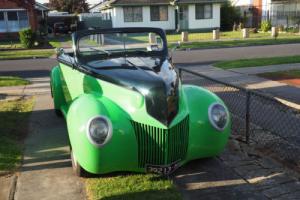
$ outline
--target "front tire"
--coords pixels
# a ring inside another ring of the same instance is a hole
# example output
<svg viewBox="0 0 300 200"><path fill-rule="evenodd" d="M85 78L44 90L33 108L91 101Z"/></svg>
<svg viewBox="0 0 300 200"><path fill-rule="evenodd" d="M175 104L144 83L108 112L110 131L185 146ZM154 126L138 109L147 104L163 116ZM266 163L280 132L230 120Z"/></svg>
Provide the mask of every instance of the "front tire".
<svg viewBox="0 0 300 200"><path fill-rule="evenodd" d="M71 154L72 168L76 176L81 177L87 177L88 175L88 174L80 165L77 160L75 155L74 154L72 150L71 149Z"/></svg>

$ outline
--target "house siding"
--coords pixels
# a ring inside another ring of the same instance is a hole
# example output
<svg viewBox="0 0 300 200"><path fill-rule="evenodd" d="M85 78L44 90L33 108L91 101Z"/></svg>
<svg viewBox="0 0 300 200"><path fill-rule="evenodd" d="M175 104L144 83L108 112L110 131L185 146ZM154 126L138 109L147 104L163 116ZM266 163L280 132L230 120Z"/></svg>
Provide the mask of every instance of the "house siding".
<svg viewBox="0 0 300 200"><path fill-rule="evenodd" d="M151 21L150 14L150 6L143 6L143 21L141 22L124 22L124 18L123 7L115 7L106 12L110 12L112 17L112 21L113 27L117 28L118 27L157 27L162 28L166 30L174 30L175 28L175 12L173 7L172 6L168 6L168 21Z"/></svg>
<svg viewBox="0 0 300 200"><path fill-rule="evenodd" d="M103 13L110 13L112 21L112 25L114 28L123 27L156 27L161 28L165 30L170 30L174 31L176 29L175 18L175 7L170 5L168 7L168 21L151 21L150 14L150 6L143 6L143 22L124 22L124 18L123 7L119 6L109 9L100 11ZM196 19L195 14L195 4L189 4L188 7L188 30L199 30L203 29L204 30L216 28L220 28L220 10L221 4L217 3L214 3L212 8L213 16L211 19Z"/></svg>
<svg viewBox="0 0 300 200"><path fill-rule="evenodd" d="M211 19L196 19L195 12L195 4L190 4L189 7L189 29L202 29L219 28L220 26L220 4L213 4L213 18Z"/></svg>

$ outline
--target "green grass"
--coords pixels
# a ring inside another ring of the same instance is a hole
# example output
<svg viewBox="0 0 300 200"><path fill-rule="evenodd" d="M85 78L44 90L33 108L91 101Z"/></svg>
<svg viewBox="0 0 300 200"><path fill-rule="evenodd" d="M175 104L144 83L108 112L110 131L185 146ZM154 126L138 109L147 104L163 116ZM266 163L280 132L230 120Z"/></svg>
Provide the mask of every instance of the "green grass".
<svg viewBox="0 0 300 200"><path fill-rule="evenodd" d="M189 40L190 42L203 41L207 41L212 40L212 32L206 32L202 33L189 33ZM226 40L239 39L243 39L242 34L242 32L238 31L233 32L231 31L229 32L221 32L220 35L220 39ZM250 33L250 38L253 39L265 39L270 38L271 34L269 33L260 32L258 33ZM176 33L174 34L170 33L168 34L167 35L167 41L170 43L174 42L181 41L181 33ZM297 35L292 33L281 33L279 37L282 38L292 38L297 37ZM148 36L131 36L130 38L142 41L148 41Z"/></svg>
<svg viewBox="0 0 300 200"><path fill-rule="evenodd" d="M283 38L283 37L276 39L268 38L250 39L230 40L209 41L183 43L180 45L180 49L197 49L218 48L239 47L248 46L269 45L283 44L300 43L300 38L299 36L297 37ZM169 48L173 48L176 44L169 44Z"/></svg>
<svg viewBox="0 0 300 200"><path fill-rule="evenodd" d="M20 42L18 41L1 41L0 44L0 49L9 49L7 50L12 49L23 48Z"/></svg>
<svg viewBox="0 0 300 200"><path fill-rule="evenodd" d="M30 83L29 81L18 77L6 76L0 76L0 87L9 86L13 86L26 85Z"/></svg>
<svg viewBox="0 0 300 200"><path fill-rule="evenodd" d="M94 200L105 199L118 200L122 200L126 199L131 200L149 200L147 199L156 200L178 200L182 199L180 194L175 188L171 181L167 179L159 177L158 175L148 174L133 174L129 175L119 175L111 177L91 178L86 180L86 186L87 192L89 199Z"/></svg>
<svg viewBox="0 0 300 200"><path fill-rule="evenodd" d="M287 64L296 63L300 63L300 56L298 55L294 55L296 56L277 57L264 58L246 59L237 60L227 61L222 61L214 64L215 67L218 67L224 69L229 69L238 68L251 67L266 66L270 65Z"/></svg>
<svg viewBox="0 0 300 200"><path fill-rule="evenodd" d="M299 79L300 77L300 70L288 70L290 71L285 71L271 72L260 74L258 75L260 76L274 80L279 79Z"/></svg>
<svg viewBox="0 0 300 200"><path fill-rule="evenodd" d="M198 41L203 41L212 40L212 32L209 32L205 33L189 33L189 41L193 42ZM237 31L233 32L232 31L230 32L221 32L220 35L220 39L243 39L242 36L242 32ZM174 42L181 41L181 34L167 34L167 38L168 42ZM266 38L270 37L270 33L266 33L262 32L260 33L255 33L257 34L252 33L252 35L250 32L250 38ZM284 36L293 37L294 34L284 33L281 35Z"/></svg>
<svg viewBox="0 0 300 200"><path fill-rule="evenodd" d="M49 44L54 48L61 48L63 46L62 43L66 43L67 45L72 46L72 41L70 36L61 36L63 37L59 37L49 38Z"/></svg>
<svg viewBox="0 0 300 200"><path fill-rule="evenodd" d="M22 140L27 133L28 123L28 119L29 115L32 110L33 106L33 99L29 99L25 100L23 98L19 100L9 101L2 101L0 104L0 121L1 119L0 128L0 171L14 171L20 164L22 156Z"/></svg>
<svg viewBox="0 0 300 200"><path fill-rule="evenodd" d="M31 58L47 58L51 56L55 53L53 49L40 49L36 50L32 49L33 50L14 50L0 51L0 60L20 59Z"/></svg>

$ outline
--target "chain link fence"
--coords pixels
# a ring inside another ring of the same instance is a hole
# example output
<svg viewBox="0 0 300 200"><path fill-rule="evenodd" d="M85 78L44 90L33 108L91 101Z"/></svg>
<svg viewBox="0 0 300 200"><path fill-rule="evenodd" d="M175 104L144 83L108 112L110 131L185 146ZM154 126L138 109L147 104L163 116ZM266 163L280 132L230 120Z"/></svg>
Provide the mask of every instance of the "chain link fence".
<svg viewBox="0 0 300 200"><path fill-rule="evenodd" d="M179 72L183 84L191 84L203 87L217 94L225 103L231 113L232 121L232 133L233 137L250 145L253 145L262 152L268 154L272 154L281 159L291 164L300 166L300 113L299 111L281 103L273 97L264 94L259 92L250 90L221 81L180 67Z"/></svg>

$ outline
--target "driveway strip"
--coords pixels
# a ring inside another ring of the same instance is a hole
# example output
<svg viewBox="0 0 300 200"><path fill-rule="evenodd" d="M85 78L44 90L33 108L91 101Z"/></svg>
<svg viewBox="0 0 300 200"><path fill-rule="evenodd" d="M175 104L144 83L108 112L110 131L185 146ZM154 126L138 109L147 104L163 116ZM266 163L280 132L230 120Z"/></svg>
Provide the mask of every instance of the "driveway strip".
<svg viewBox="0 0 300 200"><path fill-rule="evenodd" d="M24 94L34 94L36 97L36 102L30 119L29 130L29 134L25 142L25 147L23 164L19 172L15 196L15 200L54 200L52 199L61 200L80 200L85 199L84 189L80 179L73 175L69 153L68 137L64 119L56 117L54 113L53 108L49 85L49 78L41 78L38 80L32 81L34 84L25 88Z"/></svg>

